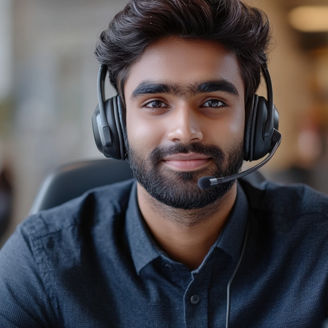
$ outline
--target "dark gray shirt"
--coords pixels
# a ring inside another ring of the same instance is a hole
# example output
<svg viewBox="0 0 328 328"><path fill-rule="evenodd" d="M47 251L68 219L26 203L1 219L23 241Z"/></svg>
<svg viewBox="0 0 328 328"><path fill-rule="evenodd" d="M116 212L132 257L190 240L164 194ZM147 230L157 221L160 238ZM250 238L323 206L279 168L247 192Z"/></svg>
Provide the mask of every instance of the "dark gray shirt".
<svg viewBox="0 0 328 328"><path fill-rule="evenodd" d="M267 183L255 187L243 180L238 187L237 199L226 225L200 266L194 271L171 259L160 249L150 234L139 211L136 196L136 185L134 180L94 190L59 207L34 215L22 223L0 252L0 327L140 327L144 328L187 327L224 327L227 301L226 294L227 284L240 258L242 247L246 241L245 254L231 287L230 327L272 327L276 328L319 327L327 314L328 270L328 199L304 186L283 187ZM246 226L249 232L245 240Z"/></svg>

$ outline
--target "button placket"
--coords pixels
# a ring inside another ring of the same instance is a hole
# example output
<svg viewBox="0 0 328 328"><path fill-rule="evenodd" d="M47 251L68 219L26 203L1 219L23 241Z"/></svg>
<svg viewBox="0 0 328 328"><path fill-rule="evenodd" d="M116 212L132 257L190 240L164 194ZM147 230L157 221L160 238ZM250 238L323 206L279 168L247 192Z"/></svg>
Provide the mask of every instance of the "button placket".
<svg viewBox="0 0 328 328"><path fill-rule="evenodd" d="M184 300L184 312L185 318L186 328L193 328L208 327L208 301L207 296L208 290L206 282L207 280L197 274L198 275L192 274L192 279L189 285L185 291Z"/></svg>

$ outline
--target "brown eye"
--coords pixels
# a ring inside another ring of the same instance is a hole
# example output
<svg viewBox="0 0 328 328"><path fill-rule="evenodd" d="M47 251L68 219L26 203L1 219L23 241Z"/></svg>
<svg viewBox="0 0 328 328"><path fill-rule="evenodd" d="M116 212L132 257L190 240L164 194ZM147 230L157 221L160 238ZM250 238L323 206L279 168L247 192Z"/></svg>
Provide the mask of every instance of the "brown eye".
<svg viewBox="0 0 328 328"><path fill-rule="evenodd" d="M210 99L206 101L202 106L202 107L209 108L221 108L226 106L226 105L223 101L216 99Z"/></svg>
<svg viewBox="0 0 328 328"><path fill-rule="evenodd" d="M166 108L168 107L167 104L166 105L163 101L157 100L153 100L151 101L150 101L144 104L143 107L148 108L154 109L159 108Z"/></svg>

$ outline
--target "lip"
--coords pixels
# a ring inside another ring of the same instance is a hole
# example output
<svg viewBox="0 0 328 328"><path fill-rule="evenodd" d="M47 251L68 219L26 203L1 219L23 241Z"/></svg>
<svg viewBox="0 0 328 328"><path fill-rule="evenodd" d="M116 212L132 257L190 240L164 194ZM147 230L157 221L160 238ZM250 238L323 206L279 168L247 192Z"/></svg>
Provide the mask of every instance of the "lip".
<svg viewBox="0 0 328 328"><path fill-rule="evenodd" d="M195 153L177 153L179 154L175 154L167 156L163 159L164 164L170 168L176 171L193 171L201 169L208 165L211 159L209 156L203 154Z"/></svg>

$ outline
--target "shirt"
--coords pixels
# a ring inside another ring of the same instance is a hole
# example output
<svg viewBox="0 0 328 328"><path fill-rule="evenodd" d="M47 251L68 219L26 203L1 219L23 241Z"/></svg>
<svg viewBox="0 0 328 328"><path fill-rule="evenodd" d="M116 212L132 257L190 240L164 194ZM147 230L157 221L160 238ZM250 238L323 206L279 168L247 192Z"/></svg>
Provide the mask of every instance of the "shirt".
<svg viewBox="0 0 328 328"><path fill-rule="evenodd" d="M230 318L229 327L272 327L276 328L319 327L327 315L328 255L328 202L327 197L304 186L283 187L268 182L255 186L244 180L240 181L235 204L224 228L199 267L192 271L180 263L169 258L152 237L139 211L136 194L136 184L133 180L96 189L59 207L38 213L24 221L0 251L0 327L140 327L144 328L187 327L225 327L227 300L227 285L241 259L240 266L231 285Z"/></svg>

